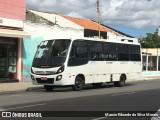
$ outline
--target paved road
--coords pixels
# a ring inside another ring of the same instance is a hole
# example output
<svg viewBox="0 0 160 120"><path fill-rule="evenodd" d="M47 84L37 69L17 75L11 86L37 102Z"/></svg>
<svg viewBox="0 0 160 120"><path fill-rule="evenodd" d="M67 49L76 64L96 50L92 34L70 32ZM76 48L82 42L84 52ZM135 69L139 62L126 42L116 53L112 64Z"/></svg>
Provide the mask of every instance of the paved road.
<svg viewBox="0 0 160 120"><path fill-rule="evenodd" d="M158 111L160 108L160 81L148 81L144 82L134 82L128 83L125 87L121 88L117 88L112 85L108 85L103 87L104 88L96 89L91 88L93 87L88 86L82 91L78 92L74 92L71 88L60 88L56 89L52 92L47 92L43 89L30 91L14 94L12 94L0 95L0 109L1 111L104 111L104 113L102 112L102 116L100 115L96 116L96 112L95 114L91 112L88 114L94 114L94 117L76 118L67 118L67 120L70 119L75 120L79 119L88 120L120 120L118 119L127 120L132 120L136 119L141 120L148 120L151 118L143 117L145 118L139 117L140 118L114 117L104 117L104 115L103 115L106 111ZM54 120L61 119L65 119L66 120L66 118L51 118ZM64 112L62 113L58 113L60 114L64 114ZM82 114L86 114L84 113L82 112Z"/></svg>

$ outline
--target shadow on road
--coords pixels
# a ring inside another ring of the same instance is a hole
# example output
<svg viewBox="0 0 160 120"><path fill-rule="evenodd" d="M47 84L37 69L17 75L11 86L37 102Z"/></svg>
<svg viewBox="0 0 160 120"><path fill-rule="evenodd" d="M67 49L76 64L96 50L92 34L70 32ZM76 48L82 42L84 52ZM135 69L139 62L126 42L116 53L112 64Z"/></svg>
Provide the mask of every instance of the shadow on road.
<svg viewBox="0 0 160 120"><path fill-rule="evenodd" d="M47 91L42 87L41 87L38 89L33 89L31 88L32 89L25 91L28 92L45 92L49 93L56 92L73 92L73 91L72 87L64 86L66 87L61 86L63 87L56 87L52 90L54 91ZM100 87L98 87L96 88L91 85L85 85L83 86L83 90L82 91L96 90L97 88L97 90L100 89L104 89L108 88L106 89L112 88L110 89L117 88L122 88L120 87L115 87L113 83L106 83L108 84L104 84ZM136 85L136 83L125 83L127 84L123 87L128 87Z"/></svg>

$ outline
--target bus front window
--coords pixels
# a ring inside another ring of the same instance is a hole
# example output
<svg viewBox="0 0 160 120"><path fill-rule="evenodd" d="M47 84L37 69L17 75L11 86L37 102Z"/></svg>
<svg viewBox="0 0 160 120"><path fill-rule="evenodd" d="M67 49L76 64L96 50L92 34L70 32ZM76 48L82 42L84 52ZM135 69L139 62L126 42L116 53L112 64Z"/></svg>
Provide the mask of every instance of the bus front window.
<svg viewBox="0 0 160 120"><path fill-rule="evenodd" d="M52 67L56 67L61 66L65 62L67 55L69 47L71 41L69 40L48 40L50 41L45 41L40 44L38 49L37 50L35 57L33 61L33 65L31 66L36 67L45 67L47 68Z"/></svg>

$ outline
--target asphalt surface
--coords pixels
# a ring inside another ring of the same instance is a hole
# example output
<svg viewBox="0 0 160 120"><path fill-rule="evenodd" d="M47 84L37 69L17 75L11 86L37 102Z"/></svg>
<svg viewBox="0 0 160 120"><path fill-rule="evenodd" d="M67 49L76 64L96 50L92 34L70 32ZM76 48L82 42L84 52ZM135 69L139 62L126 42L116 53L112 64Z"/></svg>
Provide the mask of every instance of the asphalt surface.
<svg viewBox="0 0 160 120"><path fill-rule="evenodd" d="M51 92L47 92L43 89L36 90L12 94L0 95L0 111L9 111L16 112L14 111L23 112L27 111L30 112L32 111L37 112L42 112L42 116L48 115L53 117L47 119L58 120L96 120L150 120L151 117L137 117L111 117L105 116L105 113L111 112L116 112L117 114L121 112L128 112L137 114L143 112L147 113L148 112L157 112L160 108L160 81L155 80L155 81L138 82L128 83L125 87L121 88L112 86L114 85L107 85L102 88L96 89L90 86L86 86L83 90L79 92L75 92L70 88L58 88ZM45 113L44 115L42 111L50 111ZM13 118L17 120L19 118ZM77 113L74 111L78 111ZM41 119L45 119L47 118L43 118ZM40 119L42 118L37 118Z"/></svg>

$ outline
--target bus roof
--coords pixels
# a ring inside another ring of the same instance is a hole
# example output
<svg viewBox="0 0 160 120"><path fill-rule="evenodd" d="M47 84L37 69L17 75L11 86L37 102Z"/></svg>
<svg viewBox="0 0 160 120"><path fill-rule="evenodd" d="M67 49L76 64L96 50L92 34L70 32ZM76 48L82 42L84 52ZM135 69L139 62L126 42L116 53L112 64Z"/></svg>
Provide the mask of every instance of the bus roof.
<svg viewBox="0 0 160 120"><path fill-rule="evenodd" d="M79 39L83 40L96 41L111 42L118 43L133 44L141 44L137 41L139 40L135 38L123 37L119 37L115 40L107 39L91 38L81 37L71 37L73 38L69 37L62 38L64 37L60 38L54 38L49 40L58 40L62 39L60 40L65 39L69 39L73 41L76 40L81 40ZM44 41L46 41L45 39Z"/></svg>

